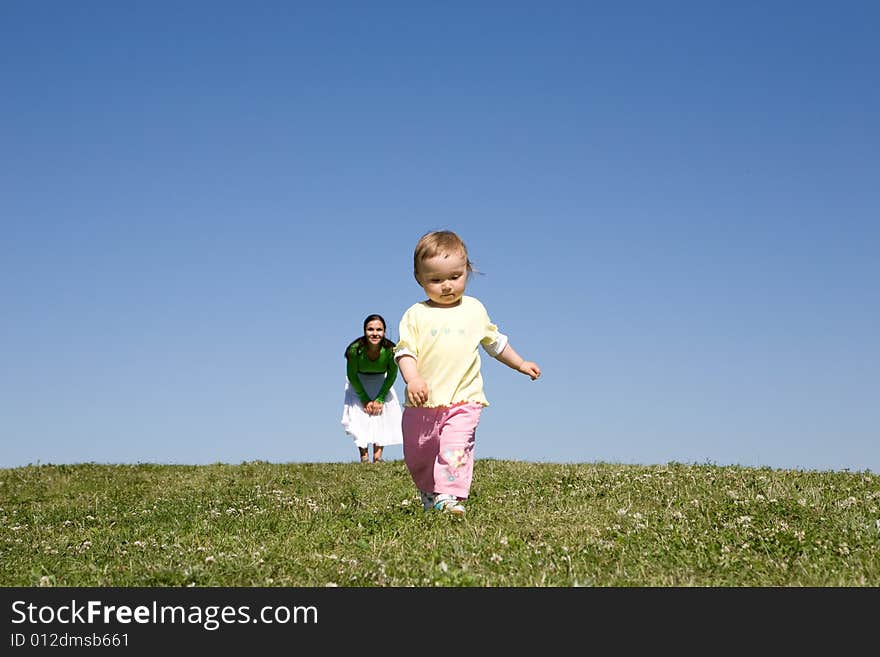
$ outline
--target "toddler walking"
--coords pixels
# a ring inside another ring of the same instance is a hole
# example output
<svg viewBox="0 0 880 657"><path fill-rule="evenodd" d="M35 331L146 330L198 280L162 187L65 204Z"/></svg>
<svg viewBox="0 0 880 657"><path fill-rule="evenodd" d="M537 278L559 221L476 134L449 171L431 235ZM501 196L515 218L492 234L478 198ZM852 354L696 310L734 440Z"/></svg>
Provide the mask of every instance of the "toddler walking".
<svg viewBox="0 0 880 657"><path fill-rule="evenodd" d="M404 459L413 480L420 491L423 507L463 515L466 510L462 502L468 497L472 481L474 440L482 409L489 405L483 390L479 347L501 362L535 380L542 374L538 365L521 357L491 321L485 308L478 299L464 294L468 276L474 271L465 244L455 232L443 230L427 233L420 238L414 250L414 277L429 298L409 307L400 321L399 336L394 355L407 388L402 424Z"/></svg>

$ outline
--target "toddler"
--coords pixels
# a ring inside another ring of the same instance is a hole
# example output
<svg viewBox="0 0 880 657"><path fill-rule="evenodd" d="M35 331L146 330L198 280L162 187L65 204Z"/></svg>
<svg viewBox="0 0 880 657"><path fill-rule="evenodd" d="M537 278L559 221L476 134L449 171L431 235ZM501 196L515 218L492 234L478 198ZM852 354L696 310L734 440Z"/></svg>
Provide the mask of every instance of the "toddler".
<svg viewBox="0 0 880 657"><path fill-rule="evenodd" d="M418 240L414 253L414 276L428 298L409 307L400 321L399 337L394 354L400 373L406 384L406 396L402 424L404 459L414 482L420 491L423 507L463 515L472 480L475 433L482 409L487 406L480 369L480 345L492 357L535 380L542 374L538 365L521 357L491 321L485 308L478 299L464 294L468 276L474 271L465 244L456 233L444 230L427 233Z"/></svg>

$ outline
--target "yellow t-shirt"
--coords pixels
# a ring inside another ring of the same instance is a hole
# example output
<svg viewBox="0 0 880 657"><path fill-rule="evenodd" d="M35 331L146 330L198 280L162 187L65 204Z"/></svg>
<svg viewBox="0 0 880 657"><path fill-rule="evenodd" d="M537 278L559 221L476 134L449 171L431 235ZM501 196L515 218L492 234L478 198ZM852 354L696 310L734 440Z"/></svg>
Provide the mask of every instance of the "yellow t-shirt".
<svg viewBox="0 0 880 657"><path fill-rule="evenodd" d="M395 360L406 354L416 358L419 374L428 383L429 393L426 407L444 407L463 402L474 402L489 406L483 390L483 382L480 371L481 362L478 348L481 344L493 358L502 352L508 340L490 320L487 311L481 302L473 297L463 296L458 306L447 308L432 307L425 302L414 303L404 314L399 324L399 338L395 350Z"/></svg>

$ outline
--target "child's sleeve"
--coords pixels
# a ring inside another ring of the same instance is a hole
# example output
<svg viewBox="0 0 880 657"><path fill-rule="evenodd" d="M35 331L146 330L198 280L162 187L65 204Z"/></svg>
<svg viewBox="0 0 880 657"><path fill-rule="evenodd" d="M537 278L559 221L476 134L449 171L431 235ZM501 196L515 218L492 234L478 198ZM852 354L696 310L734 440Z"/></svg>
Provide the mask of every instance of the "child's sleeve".
<svg viewBox="0 0 880 657"><path fill-rule="evenodd" d="M347 359L346 372L349 383L356 393L363 404L367 404L370 400L358 376L358 356L356 348L352 347L347 354L346 361Z"/></svg>
<svg viewBox="0 0 880 657"><path fill-rule="evenodd" d="M484 327L483 332L483 337L480 343L488 354L496 359L502 352L508 343L508 337L499 331L496 325L491 322L485 308L483 308L483 315L482 322Z"/></svg>
<svg viewBox="0 0 880 657"><path fill-rule="evenodd" d="M399 337L394 352L394 356L395 364L402 356L407 355L417 359L418 357L417 341L418 333L417 328L413 319L413 314L409 309L401 319L399 326Z"/></svg>

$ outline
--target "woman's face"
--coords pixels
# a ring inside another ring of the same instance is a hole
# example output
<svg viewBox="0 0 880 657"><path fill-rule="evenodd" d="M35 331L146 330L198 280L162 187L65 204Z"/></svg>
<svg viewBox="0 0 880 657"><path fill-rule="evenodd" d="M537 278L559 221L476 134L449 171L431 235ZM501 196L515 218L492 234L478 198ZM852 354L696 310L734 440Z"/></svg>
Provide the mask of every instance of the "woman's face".
<svg viewBox="0 0 880 657"><path fill-rule="evenodd" d="M364 334L370 346L380 345L385 334L385 328L382 322L378 319L374 319L367 323Z"/></svg>

